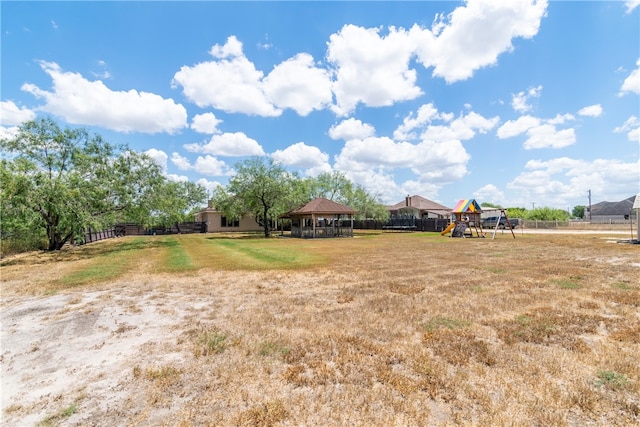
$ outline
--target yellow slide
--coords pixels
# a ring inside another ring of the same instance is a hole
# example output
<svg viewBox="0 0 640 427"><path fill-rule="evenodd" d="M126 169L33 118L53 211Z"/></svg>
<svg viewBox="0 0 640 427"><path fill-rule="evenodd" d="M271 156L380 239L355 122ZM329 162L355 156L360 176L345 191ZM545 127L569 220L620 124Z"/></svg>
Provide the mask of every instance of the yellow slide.
<svg viewBox="0 0 640 427"><path fill-rule="evenodd" d="M442 237L443 236L450 232L454 227L455 229L455 222L452 222L446 229L441 232Z"/></svg>

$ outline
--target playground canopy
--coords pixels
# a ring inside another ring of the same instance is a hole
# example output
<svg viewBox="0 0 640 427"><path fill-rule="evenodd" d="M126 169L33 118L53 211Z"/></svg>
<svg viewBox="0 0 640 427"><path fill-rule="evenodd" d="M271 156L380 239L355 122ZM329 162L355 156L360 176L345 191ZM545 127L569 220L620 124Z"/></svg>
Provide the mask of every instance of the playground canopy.
<svg viewBox="0 0 640 427"><path fill-rule="evenodd" d="M452 211L452 213L475 213L479 214L482 213L482 209L475 199L461 199L456 205Z"/></svg>

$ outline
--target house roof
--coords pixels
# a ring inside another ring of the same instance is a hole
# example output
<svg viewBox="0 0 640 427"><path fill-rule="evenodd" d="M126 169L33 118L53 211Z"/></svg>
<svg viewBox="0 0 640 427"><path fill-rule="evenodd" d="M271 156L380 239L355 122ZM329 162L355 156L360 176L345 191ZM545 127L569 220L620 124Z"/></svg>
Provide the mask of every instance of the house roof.
<svg viewBox="0 0 640 427"><path fill-rule="evenodd" d="M452 211L454 213L481 213L482 209L475 199L461 199L456 205Z"/></svg>
<svg viewBox="0 0 640 427"><path fill-rule="evenodd" d="M624 215L628 214L633 207L636 196L632 196L624 200L617 202L609 202L605 201L594 204L591 207L591 215L595 216L604 215Z"/></svg>
<svg viewBox="0 0 640 427"><path fill-rule="evenodd" d="M358 211L345 206L325 198L317 198L312 200L300 208L289 212L284 216L295 216L317 214L354 214Z"/></svg>
<svg viewBox="0 0 640 427"><path fill-rule="evenodd" d="M438 213L442 213L447 214L451 212L451 208L447 207L425 198L418 195L414 195L394 205L388 207L389 210L396 210L408 207L410 207L417 209L420 211L428 211ZM407 204L408 201L409 206Z"/></svg>

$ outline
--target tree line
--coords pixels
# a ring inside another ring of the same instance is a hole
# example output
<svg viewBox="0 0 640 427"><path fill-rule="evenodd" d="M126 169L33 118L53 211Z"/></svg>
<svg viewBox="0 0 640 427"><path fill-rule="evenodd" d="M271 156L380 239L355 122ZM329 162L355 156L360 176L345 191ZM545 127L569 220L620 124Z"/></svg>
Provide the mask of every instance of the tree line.
<svg viewBox="0 0 640 427"><path fill-rule="evenodd" d="M189 182L177 182L168 180L157 163L146 154L139 153L124 145L116 146L107 142L99 135L91 134L84 129L61 128L50 117L26 122L20 126L15 137L0 139L0 149L3 155L0 165L0 200L1 238L3 246L14 244L25 250L38 248L44 240L49 251L60 250L68 241L83 237L87 229L100 230L122 222L132 222L146 226L168 225L184 221L188 211L206 200L206 191L202 186Z"/></svg>
<svg viewBox="0 0 640 427"><path fill-rule="evenodd" d="M147 227L167 226L193 220L193 213L207 201L206 188L191 182L179 182L168 180L159 165L148 155L134 151L127 146L110 144L99 135L81 129L61 128L51 117L24 122L13 137L0 139L0 150L3 154L0 163L0 239L3 254L12 245L18 250L45 248L50 251L59 250L68 242L82 238L88 229L99 230L108 228L118 223L133 223ZM233 220L249 214L264 227L264 237L269 237L272 225L280 215L303 205L315 197L324 197L358 210L358 218L384 219L388 214L385 206L361 186L354 184L339 172L325 173L313 178L302 178L266 157L255 157L235 164L236 173L225 187L217 187L212 198L215 206Z"/></svg>

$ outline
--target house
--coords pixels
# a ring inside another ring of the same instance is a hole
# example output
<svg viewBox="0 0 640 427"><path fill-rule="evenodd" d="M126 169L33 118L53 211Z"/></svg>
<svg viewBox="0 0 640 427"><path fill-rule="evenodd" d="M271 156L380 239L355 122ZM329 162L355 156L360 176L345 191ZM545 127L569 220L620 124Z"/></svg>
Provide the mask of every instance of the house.
<svg viewBox="0 0 640 427"><path fill-rule="evenodd" d="M353 217L358 211L345 206L325 198L317 198L312 200L302 207L291 211L279 217L291 220L291 237L306 237L310 238L323 237L353 237Z"/></svg>
<svg viewBox="0 0 640 427"><path fill-rule="evenodd" d="M403 201L388 207L390 214L390 218L394 219L407 218L425 219L426 218L450 218L452 209L425 198L418 195L408 196Z"/></svg>
<svg viewBox="0 0 640 427"><path fill-rule="evenodd" d="M210 200L208 207L200 211L195 214L195 222L205 222L207 227L207 232L236 232L261 231L264 229L256 221L253 217L247 216L242 217L238 220L232 220L226 217L223 212L216 210L211 201Z"/></svg>
<svg viewBox="0 0 640 427"><path fill-rule="evenodd" d="M623 223L629 221L630 216L635 219L636 212L632 209L636 196L632 196L619 202L609 202L605 201L591 205L591 212L586 212L586 219L591 221L593 223Z"/></svg>

